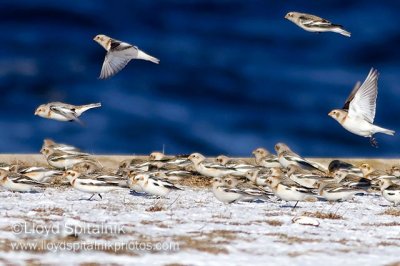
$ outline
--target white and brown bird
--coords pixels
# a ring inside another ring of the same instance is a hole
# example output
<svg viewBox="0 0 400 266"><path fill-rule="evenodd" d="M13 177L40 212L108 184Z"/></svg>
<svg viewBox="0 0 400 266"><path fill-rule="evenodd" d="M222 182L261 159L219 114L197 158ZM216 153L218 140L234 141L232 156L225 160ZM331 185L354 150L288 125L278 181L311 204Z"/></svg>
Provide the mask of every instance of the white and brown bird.
<svg viewBox="0 0 400 266"><path fill-rule="evenodd" d="M83 112L93 108L101 107L101 103L96 103L84 105L76 105L68 104L60 102L50 102L52 103L42 104L36 109L34 114L41 117L61 121L76 121L82 124L82 123L79 119Z"/></svg>
<svg viewBox="0 0 400 266"><path fill-rule="evenodd" d="M278 143L274 146L275 150L278 155L278 159L282 167L287 168L291 165L296 165L304 169L309 170L318 170L324 173L326 172L326 168L323 166L317 163L309 161L297 154L292 151L286 144L282 143Z"/></svg>
<svg viewBox="0 0 400 266"><path fill-rule="evenodd" d="M285 15L285 18L292 22L303 29L310 32L334 32L349 37L351 36L351 33L347 31L340 25L334 24L327 20L317 16L309 14L296 12L290 12Z"/></svg>
<svg viewBox="0 0 400 266"><path fill-rule="evenodd" d="M93 40L100 44L103 48L107 50L107 53L104 60L103 65L101 70L100 79L105 79L110 77L116 74L120 71L133 59L140 59L150 61L156 64L159 64L159 59L149 55L144 52L137 47L125 42L120 41L109 37L105 35L100 34L100 35L95 36Z"/></svg>
<svg viewBox="0 0 400 266"><path fill-rule="evenodd" d="M347 130L354 134L365 137L369 137L372 146L377 147L377 142L373 136L375 133L383 133L389 135L394 135L395 131L380 127L373 124L376 110L376 102L378 90L377 80L378 81L378 71L372 68L371 69L367 77L361 86L360 86L358 82L347 99L342 109L333 109L328 115L330 116L338 122Z"/></svg>
<svg viewBox="0 0 400 266"><path fill-rule="evenodd" d="M14 173L1 169L0 170L0 185L8 190L16 192L24 192L37 191L36 188L45 186L44 185L44 184L32 179L32 178L23 175L18 173Z"/></svg>

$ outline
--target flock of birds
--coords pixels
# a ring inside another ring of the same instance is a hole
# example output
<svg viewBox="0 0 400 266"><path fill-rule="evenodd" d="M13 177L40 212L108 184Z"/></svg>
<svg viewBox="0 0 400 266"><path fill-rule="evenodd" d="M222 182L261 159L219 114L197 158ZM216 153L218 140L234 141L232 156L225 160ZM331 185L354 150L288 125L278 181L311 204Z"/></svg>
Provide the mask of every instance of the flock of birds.
<svg viewBox="0 0 400 266"><path fill-rule="evenodd" d="M284 201L295 202L294 209L299 201L319 200L324 199L328 201L344 201L352 199L355 195L380 192L385 199L397 205L400 201L400 166L394 166L388 171L374 169L366 163L356 166L340 160L333 160L328 167L306 159L295 153L285 143L279 143L275 145L276 156L263 148L258 148L253 151L254 158L247 160L236 159L221 155L213 159L205 157L199 153L194 153L190 155L169 156L159 152L154 152L147 156L133 158L122 161L117 169L104 169L98 161L89 154L84 152L73 146L62 144L46 139L43 144L41 151L50 167L27 166L2 164L0 168L0 185L4 188L15 192L42 191L42 187L54 184L57 177L77 190L91 194L90 200L97 195L102 198L101 194L111 191L129 189L138 193L144 193L150 196L165 197L173 190L183 190L184 179L195 177L211 183L211 189L216 198L225 203L260 200L269 202L274 196Z"/></svg>
<svg viewBox="0 0 400 266"><path fill-rule="evenodd" d="M378 147L374 134L379 133L394 135L395 131L387 129L374 125L374 121L376 109L376 102L378 90L378 71L372 68L364 82L357 82L342 108L332 110L328 115L337 121L344 128L350 132L357 135L370 138L371 146ZM121 71L132 59L139 59L149 61L158 64L160 60L144 52L137 47L125 42L114 39L102 34L94 36L94 41L100 44L107 52L104 60L99 78L104 79L109 78ZM79 118L83 112L93 108L100 107L100 103L77 106L60 102L50 102L52 103L42 104L36 109L35 114L44 118L62 121L76 121L82 124ZM340 25L334 24L327 20L317 16L298 12L288 12L285 17L306 31L315 32L335 32L350 37L351 33L347 31Z"/></svg>
<svg viewBox="0 0 400 266"><path fill-rule="evenodd" d="M0 165L0 185L6 189L20 192L33 191L52 183L58 177L68 182L74 189L91 194L89 200L97 195L101 198L101 194L115 190L128 188L139 193L144 193L158 197L165 197L173 190L184 189L180 183L183 179L196 176L210 182L213 193L217 199L225 203L241 201L266 200L276 197L284 201L294 201L296 206L299 201L326 199L328 201L341 201L348 200L359 194L380 192L385 199L397 205L400 201L400 167L394 166L388 171L376 170L366 163L358 166L334 159L327 168L315 162L310 161L293 152L287 145L280 143L275 145L276 156L261 147L253 151L254 158L247 160L233 159L222 155L210 160L197 152L187 156L168 156L159 152L153 152L147 157L130 159L121 162L118 169L110 170L104 169L99 162L90 155L73 146L62 144L46 139L41 150L50 167L25 166L4 164ZM372 145L377 147L377 143L373 136L376 132L394 135L394 131L373 125L376 107L378 72L372 68L365 81L356 84L342 109L334 109L328 114L350 132L365 137L369 137ZM99 79L109 78L119 72L133 59L142 59L158 64L159 60L128 43L116 40L105 35L98 35L93 39L107 50ZM59 102L40 105L34 114L42 117L62 121L75 121L82 123L79 118L87 110L100 107L100 103L77 106ZM334 32L350 37L350 33L341 26L316 16L297 12L290 12L284 17L307 31L316 32Z"/></svg>

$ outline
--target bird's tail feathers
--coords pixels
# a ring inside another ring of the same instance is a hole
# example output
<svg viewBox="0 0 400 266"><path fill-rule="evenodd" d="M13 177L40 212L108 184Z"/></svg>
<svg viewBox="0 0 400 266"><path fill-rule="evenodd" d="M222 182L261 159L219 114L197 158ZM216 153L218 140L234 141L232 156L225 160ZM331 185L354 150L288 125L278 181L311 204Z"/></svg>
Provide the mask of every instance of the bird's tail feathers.
<svg viewBox="0 0 400 266"><path fill-rule="evenodd" d="M83 112L90 109L95 108L101 107L101 103L94 103L92 104L84 105L80 106L81 111Z"/></svg>
<svg viewBox="0 0 400 266"><path fill-rule="evenodd" d="M140 50L138 50L137 59L140 59L150 61L156 64L159 64L160 60L156 58L151 56Z"/></svg>
<svg viewBox="0 0 400 266"><path fill-rule="evenodd" d="M343 28L343 27L339 25L334 25L337 27L335 27L331 30L342 35L349 37L351 37L351 33L347 31L344 29Z"/></svg>
<svg viewBox="0 0 400 266"><path fill-rule="evenodd" d="M395 133L395 131L393 130L385 129L383 127L381 132L385 134L393 136Z"/></svg>

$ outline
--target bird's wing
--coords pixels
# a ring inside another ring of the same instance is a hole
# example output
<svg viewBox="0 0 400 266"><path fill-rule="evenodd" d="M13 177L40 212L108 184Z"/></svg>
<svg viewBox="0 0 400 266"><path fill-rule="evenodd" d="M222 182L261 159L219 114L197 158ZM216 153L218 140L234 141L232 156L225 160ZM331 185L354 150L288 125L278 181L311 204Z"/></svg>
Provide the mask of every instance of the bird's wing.
<svg viewBox="0 0 400 266"><path fill-rule="evenodd" d="M304 16L304 15L299 17L300 23L306 27L328 27L332 25L332 23L331 22L327 20L316 16L310 15Z"/></svg>
<svg viewBox="0 0 400 266"><path fill-rule="evenodd" d="M110 77L114 75L123 69L129 62L133 57L129 55L133 53L138 49L127 43L121 42L113 42L112 41L110 51L106 54L99 79L105 79Z"/></svg>
<svg viewBox="0 0 400 266"><path fill-rule="evenodd" d="M376 107L376 101L378 90L377 84L378 76L378 71L372 68L369 73L367 77L359 89L355 92L354 97L349 104L349 110L348 115L351 117L359 117L364 119L370 123L373 123L375 115Z"/></svg>
<svg viewBox="0 0 400 266"><path fill-rule="evenodd" d="M346 100L344 105L342 109L348 111L349 109L350 102L352 101L354 97L361 85L361 82L360 81L356 81L358 82L354 85L353 89L350 94Z"/></svg>
<svg viewBox="0 0 400 266"><path fill-rule="evenodd" d="M77 120L77 114L74 110L74 109L67 108L64 106L55 105L51 105L50 108L51 112L52 110L53 112L63 116L70 120Z"/></svg>

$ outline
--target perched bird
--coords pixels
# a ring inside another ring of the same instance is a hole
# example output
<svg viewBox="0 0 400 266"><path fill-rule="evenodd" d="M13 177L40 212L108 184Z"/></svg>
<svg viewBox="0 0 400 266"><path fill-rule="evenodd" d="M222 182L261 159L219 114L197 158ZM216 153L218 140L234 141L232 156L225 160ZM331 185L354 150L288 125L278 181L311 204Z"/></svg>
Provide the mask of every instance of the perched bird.
<svg viewBox="0 0 400 266"><path fill-rule="evenodd" d="M136 184L140 186L144 192L145 192L152 195L164 197L172 190L182 190L182 189L175 186L175 185L168 181L155 178L152 174L141 173L136 175L132 181L131 179L131 185L135 185Z"/></svg>
<svg viewBox="0 0 400 266"><path fill-rule="evenodd" d="M314 193L309 189L302 186L291 180L275 174L268 177L266 182L268 186L272 189L273 193L279 198L285 201L297 201L293 208L294 209L297 205L299 201L304 201L310 199L314 199L315 197ZM278 170L279 168L275 169ZM276 168L271 168L274 169Z"/></svg>
<svg viewBox="0 0 400 266"><path fill-rule="evenodd" d="M291 180L304 187L312 189L313 188L317 188L317 184L322 181L327 182L333 182L333 178L328 176L322 175L320 174L322 173L315 173L305 170L302 168L296 165L292 164L293 165L289 165L287 175Z"/></svg>
<svg viewBox="0 0 400 266"><path fill-rule="evenodd" d="M73 170L85 175L99 173L101 170L101 168L99 164L93 161L90 161L86 160L84 161L73 165L73 166L71 170Z"/></svg>
<svg viewBox="0 0 400 266"><path fill-rule="evenodd" d="M363 177L363 174L360 168L353 165L349 163L339 160L332 160L329 165L328 168L330 174L333 174L338 171L342 172L346 172L348 174L356 175L362 177Z"/></svg>
<svg viewBox="0 0 400 266"><path fill-rule="evenodd" d="M202 175L209 177L218 178L220 178L226 175L233 174L237 171L233 168L228 168L223 166L219 164L206 164L204 163L206 159L202 154L198 153L192 153L188 158L193 164L196 171Z"/></svg>
<svg viewBox="0 0 400 266"><path fill-rule="evenodd" d="M240 159L233 159L228 157L224 155L220 155L215 158L216 162L222 166L228 168L235 169L238 173L235 175L243 176L250 170L256 169L261 167L259 167L255 166L244 161Z"/></svg>
<svg viewBox="0 0 400 266"><path fill-rule="evenodd" d="M335 182L347 187L354 188L358 188L362 189L367 190L371 187L371 180L366 178L351 174L349 174L340 170L338 172L337 170L333 176L333 178Z"/></svg>
<svg viewBox="0 0 400 266"><path fill-rule="evenodd" d="M348 187L341 184L329 182L320 182L318 185L318 190L319 194L327 200L330 201L336 201L347 200L353 198L355 194L364 193L365 193L365 191L359 188Z"/></svg>
<svg viewBox="0 0 400 266"><path fill-rule="evenodd" d="M296 12L290 12L285 15L285 18L292 22L303 29L310 32L333 32L338 33L345 36L350 37L351 33L347 31L340 25L334 24L327 20L317 16L309 14Z"/></svg>
<svg viewBox="0 0 400 266"><path fill-rule="evenodd" d="M278 159L282 167L287 168L291 165L296 165L304 169L309 170L318 170L324 173L326 172L326 168L321 165L314 162L309 161L303 158L299 155L293 152L286 144L282 143L277 143L275 146L275 151L276 151L278 155Z"/></svg>
<svg viewBox="0 0 400 266"><path fill-rule="evenodd" d="M266 186L266 180L271 174L271 170L269 169L252 169L254 170L250 170L245 173L245 177L250 181L254 183L255 185L260 186Z"/></svg>
<svg viewBox="0 0 400 266"><path fill-rule="evenodd" d="M89 155L83 154L71 154L65 153L58 151L56 151L51 148L43 148L42 147L41 152L43 154L47 161L49 165L54 167L58 169L68 169L73 167L74 165L79 164L85 162L93 162L95 161L88 156Z"/></svg>
<svg viewBox="0 0 400 266"><path fill-rule="evenodd" d="M214 178L212 181L212 191L215 197L220 201L224 203L231 203L244 200L245 201L247 201L261 197L261 195L252 195L248 193L241 189L234 187L231 186L233 185L228 185L223 179L219 178Z"/></svg>
<svg viewBox="0 0 400 266"><path fill-rule="evenodd" d="M38 167L34 166L30 167L22 167L18 165L14 165L10 167L9 171L11 172L18 173L22 175L26 176L38 182L47 182L51 181L54 177L62 175L62 171L51 169L50 169L43 167Z"/></svg>
<svg viewBox="0 0 400 266"><path fill-rule="evenodd" d="M398 206L396 205L400 203L400 185L398 184L393 183L393 181L389 179L381 179L379 183L381 192L382 192L382 196L387 200L394 203L394 206Z"/></svg>
<svg viewBox="0 0 400 266"><path fill-rule="evenodd" d="M90 155L88 154L83 152L78 148L74 146L60 143L56 143L56 142L50 139L44 139L42 147L42 149L44 148L48 148L65 153L74 154L81 154Z"/></svg>
<svg viewBox="0 0 400 266"><path fill-rule="evenodd" d="M130 159L127 159L120 162L117 172L118 175L122 175L126 172L133 170L135 171L133 172L140 172L149 171L151 166L151 164L147 159L141 158L134 158Z"/></svg>
<svg viewBox="0 0 400 266"><path fill-rule="evenodd" d="M17 192L24 192L35 191L35 188L44 186L44 184L30 178L26 176L16 173L12 173L8 171L1 169L0 170L0 185L5 188L12 191Z"/></svg>
<svg viewBox="0 0 400 266"><path fill-rule="evenodd" d="M144 192L143 188L141 187L135 179L136 175L140 174L134 170L129 170L127 174L127 184L130 189L136 192L140 192L138 193Z"/></svg>
<svg viewBox="0 0 400 266"><path fill-rule="evenodd" d="M395 165L389 170L389 174L390 174L397 177L398 179L400 176L400 166L396 165Z"/></svg>
<svg viewBox="0 0 400 266"><path fill-rule="evenodd" d="M269 168L270 167L279 167L281 166L279 162L278 157L271 153L267 150L263 148L258 148L254 150L253 150L252 154L256 157L255 158L256 165Z"/></svg>
<svg viewBox="0 0 400 266"><path fill-rule="evenodd" d="M82 115L82 113L90 109L94 108L101 107L101 103L96 103L78 106L59 102L50 102L52 103L43 104L39 106L36 110L34 114L44 118L56 120L61 121L76 121L81 124L83 124L78 117Z"/></svg>
<svg viewBox="0 0 400 266"><path fill-rule="evenodd" d="M119 189L121 189L118 182L105 181L103 180L98 180L94 178L83 177L80 173L72 170L67 170L63 175L63 177L66 177L70 183L72 187L82 192L89 193L93 195L87 200L91 200L97 193L102 200L102 197L100 193L104 193Z"/></svg>
<svg viewBox="0 0 400 266"><path fill-rule="evenodd" d="M346 101L342 109L333 109L328 115L330 116L338 122L347 130L354 134L365 137L369 137L372 146L377 147L377 140L372 136L376 133L383 133L389 135L394 135L395 131L380 127L373 124L376 110L376 101L378 90L377 82L378 80L378 71L372 68L371 69L367 77L361 86L356 85Z"/></svg>
<svg viewBox="0 0 400 266"><path fill-rule="evenodd" d="M250 182L245 178L238 177L234 176L227 176L222 179L228 186L232 188L236 188L241 190L245 193L250 195L251 196L247 199L249 200L260 199L265 200L269 200L269 197L274 195L267 186L267 190L262 187L255 185L251 182Z"/></svg>
<svg viewBox="0 0 400 266"><path fill-rule="evenodd" d="M159 64L159 59L158 59L147 54L141 50L139 48L128 43L113 39L105 35L100 34L100 35L95 36L93 40L100 44L107 52L104 60L103 65L101 70L100 79L105 79L110 77L114 75L120 71L128 64L130 60L135 59L140 59L150 61L154 63Z"/></svg>
<svg viewBox="0 0 400 266"><path fill-rule="evenodd" d="M182 170L160 170L162 171L157 171L152 174L157 178L171 181L178 181L191 176L193 175L193 173L188 171Z"/></svg>

